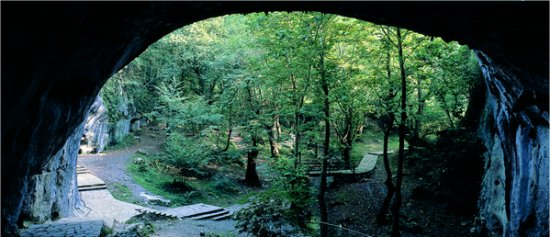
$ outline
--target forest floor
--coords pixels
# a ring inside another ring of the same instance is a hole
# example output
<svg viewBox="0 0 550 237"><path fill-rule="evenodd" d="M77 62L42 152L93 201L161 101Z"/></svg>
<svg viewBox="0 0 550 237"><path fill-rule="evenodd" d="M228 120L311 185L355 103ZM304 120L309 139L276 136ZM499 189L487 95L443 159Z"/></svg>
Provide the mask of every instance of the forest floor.
<svg viewBox="0 0 550 237"><path fill-rule="evenodd" d="M78 165L84 166L94 175L105 181L108 189L114 197L120 200L159 210L167 209L168 207L151 204L140 194L145 193L149 195L156 195L140 185L132 176L128 169L131 165L135 158L143 154L155 154L161 151L161 147L164 141L164 133L153 127L144 127L135 137L137 141L134 145L114 150L107 150L99 154L89 154L79 155L78 160ZM193 220L147 219L137 220L144 221L153 225L155 230L150 236L246 236L239 234L235 227L235 221L231 219L217 221L209 220ZM227 210L234 212L241 208L248 201L247 197L261 190L257 189L242 188L240 197L235 196L233 202L229 203L223 198L214 200L210 200L215 203L204 203L209 204L222 205ZM258 159L258 172L261 177L269 177L266 161L262 159ZM238 146L242 145L242 138L238 136L238 132L233 132L232 141ZM228 172L223 175L236 179L240 176L245 177L238 172ZM265 186L269 186L269 182L264 182Z"/></svg>
<svg viewBox="0 0 550 237"><path fill-rule="evenodd" d="M380 209L386 194L386 187L384 183L386 176L382 156L379 156L377 164L370 177L354 183L347 183L335 185L329 191L327 197L329 209L329 222L344 228L330 227L330 236L391 236L391 224L379 226L375 223L377 214ZM412 175L414 171L404 168L404 179L402 192L403 196L403 202L401 213L401 222L402 236L478 236L470 231L474 226L475 216L462 214L458 210L450 208L445 200L437 200L433 197L433 193L426 193L420 198L412 199L414 187L427 187L426 180ZM396 160L396 154L392 154L389 159Z"/></svg>
<svg viewBox="0 0 550 237"><path fill-rule="evenodd" d="M375 224L376 217L386 193L385 180L382 157L380 155L376 166L369 177L358 182L346 183L340 183L330 188L327 194L329 209L329 222L344 228L329 227L330 236L389 236L391 231L391 225L380 226ZM426 185L426 180L413 176L414 170L405 169L403 188L402 227L402 236L476 236L469 231L473 228L475 216L468 216L449 209L448 204L443 200L438 200L428 197L412 199L413 188ZM78 164L87 167L92 173L105 181L109 189L117 199L122 196L125 201L161 210L166 207L152 205L146 202L143 197L138 194L142 192L151 193L135 181L127 171L127 167L132 163L136 153L141 152L152 154L159 152L164 138L159 131L146 128L137 137L137 144L123 149L106 151L105 153L79 156ZM234 226L235 222L229 219L222 221L203 220L199 221L185 220L152 220L151 222L155 227L155 232L151 236L181 236L183 232L188 236L201 236L205 234L212 234L224 236L240 236ZM258 165L258 172L267 188L272 175L267 170L268 162L260 157L257 161ZM245 198L261 190L248 190L245 194L235 198L232 204L226 202L226 208L235 210L248 200ZM237 146L241 146L243 142L237 131L232 136L232 142ZM243 175L238 172L225 174L235 178Z"/></svg>

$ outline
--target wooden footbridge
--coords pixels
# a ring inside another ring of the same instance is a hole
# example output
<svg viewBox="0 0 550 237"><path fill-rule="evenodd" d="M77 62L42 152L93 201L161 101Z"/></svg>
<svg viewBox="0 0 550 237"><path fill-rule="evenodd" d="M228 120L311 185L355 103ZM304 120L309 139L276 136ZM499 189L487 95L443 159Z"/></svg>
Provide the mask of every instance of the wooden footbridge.
<svg viewBox="0 0 550 237"><path fill-rule="evenodd" d="M382 154L382 152L370 152L365 154L359 164L355 168L349 169L343 169L342 163L334 162L329 162L327 171L327 175L331 176L338 175L359 175L366 174L372 171L375 167L377 162L378 156ZM312 162L305 162L306 167L308 167L306 171L309 176L318 176L321 174L322 164L320 161L316 161Z"/></svg>

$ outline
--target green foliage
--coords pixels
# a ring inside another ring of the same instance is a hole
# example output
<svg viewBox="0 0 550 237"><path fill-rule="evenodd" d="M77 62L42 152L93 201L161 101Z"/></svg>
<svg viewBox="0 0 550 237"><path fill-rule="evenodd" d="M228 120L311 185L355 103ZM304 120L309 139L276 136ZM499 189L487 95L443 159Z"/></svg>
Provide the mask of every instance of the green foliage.
<svg viewBox="0 0 550 237"><path fill-rule="evenodd" d="M232 180L225 176L221 175L215 175L212 180L214 188L219 191L230 194L236 194L239 192L239 188L237 184L234 180Z"/></svg>
<svg viewBox="0 0 550 237"><path fill-rule="evenodd" d="M112 228L105 225L103 225L101 229L99 237L105 237L109 236L113 233L113 229Z"/></svg>
<svg viewBox="0 0 550 237"><path fill-rule="evenodd" d="M178 133L172 133L167 139L165 145L165 150L160 158L166 164L176 167L179 171L181 175L195 177L206 177L211 175L211 171L207 167L209 163L213 159L212 146L203 140L198 140L186 137Z"/></svg>
<svg viewBox="0 0 550 237"><path fill-rule="evenodd" d="M141 204L141 202L136 198L134 196L131 190L125 185L121 183L113 182L115 183L107 183L107 187L108 189L115 199L126 202L137 204Z"/></svg>
<svg viewBox="0 0 550 237"><path fill-rule="evenodd" d="M273 164L273 168L279 175L271 189L261 193L254 198L248 207L239 211L234 215L237 222L236 227L242 232L249 232L256 236L276 236L287 235L302 231L306 231L307 225L312 216L311 209L311 205L313 204L312 191L309 186L309 180L303 169L292 169L294 160L286 157L281 157Z"/></svg>
<svg viewBox="0 0 550 237"><path fill-rule="evenodd" d="M127 134L122 140L116 143L110 143L110 144L106 146L105 150L117 150L129 147L136 145L137 142L133 134Z"/></svg>
<svg viewBox="0 0 550 237"><path fill-rule="evenodd" d="M159 159L155 156L139 156L143 160L140 162L134 162L128 165L127 169L132 177L136 182L138 184L150 192L156 195L159 195L169 200L171 205L176 206L190 203L191 197L192 199L197 192L188 192L183 194L179 192L173 192L167 188L168 185L174 182L175 177L164 167L160 164Z"/></svg>

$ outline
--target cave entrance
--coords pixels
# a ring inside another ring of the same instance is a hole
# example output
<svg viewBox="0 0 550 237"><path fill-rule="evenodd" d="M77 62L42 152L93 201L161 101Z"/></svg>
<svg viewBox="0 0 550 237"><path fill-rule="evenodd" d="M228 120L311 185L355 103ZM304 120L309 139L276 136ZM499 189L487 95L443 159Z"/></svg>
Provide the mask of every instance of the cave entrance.
<svg viewBox="0 0 550 237"><path fill-rule="evenodd" d="M331 118L330 144L331 170L351 170L351 175L336 175L329 191L330 218L333 225L344 225L362 233L383 234L389 227L374 228L359 223L375 223L368 218L348 220L354 209L360 206L376 206L367 212L379 212L383 197L366 192L363 198L341 198L346 193L377 189L384 190L384 162L382 158L384 134L388 136L391 172L396 173L398 140L401 61L405 66L409 118L406 122L408 149L406 161L405 198L411 216L423 216L418 210L427 211L426 219L411 219L407 222L429 223L433 225L406 226L407 231L430 233L468 233L474 224L470 217L475 214L481 180L482 160L482 144L474 138L481 109L472 105L484 105L484 87L476 56L468 47L409 31L330 14L294 12L272 12L268 14L229 15L196 22L164 36L107 81L93 105L86 121L81 149L83 153L103 153L81 155L78 162L106 182L108 190L119 200L154 207L160 205L178 206L203 202L216 205L232 207L244 197L253 196L264 197L267 190L278 192L290 187L282 186L285 171L308 176L316 173L323 153L323 135L325 124L322 111L321 80L327 80ZM445 205L451 205L456 215L445 220L453 220L459 229L442 230L436 220L440 221ZM247 188L251 152L258 149L253 170L263 188L259 190ZM273 200L295 203L295 199L279 195L272 195ZM363 171L361 165L368 158L378 165ZM309 204L301 207L305 213L316 213L316 205ZM313 201L312 193L292 193ZM346 230L331 227L329 231L334 234ZM311 184L304 187L317 189L318 184ZM287 213L287 221L297 217ZM264 222L273 221L258 215ZM147 150L142 145L155 146ZM319 64L320 57L324 58L323 65ZM350 202L337 208L339 203ZM399 58L399 48L404 56ZM388 123L389 116L395 120Z"/></svg>
<svg viewBox="0 0 550 237"><path fill-rule="evenodd" d="M438 35L450 40L457 40L478 50L482 56L481 63L489 89L487 105L494 120L493 126L486 131L486 144L492 144L491 152L499 166L489 172L500 175L506 182L488 182L483 184L488 193L497 192L497 196L488 195L483 199L486 204L498 199L502 206L485 205L481 211L491 232L518 234L520 227L537 236L548 235L548 193L546 188L548 183L546 172L530 173L529 170L548 170L547 147L543 146L548 140L547 112L548 102L548 3L496 3L476 5L472 3L329 3L305 5L301 3L237 3L140 3L130 6L118 3L23 3L4 2L3 26L3 56L11 60L3 62L3 98L14 98L10 103L3 103L2 140L2 177L6 182L2 182L2 233L9 235L17 231L16 225L20 213L29 209L29 203L25 201L31 194L35 184L61 196L70 191L51 185L54 180L66 188L69 178L40 179L51 174L47 166L60 155L75 152L63 148L65 142L82 122L89 107L107 78L125 65L154 41L174 29L205 18L227 14L281 10L313 10L344 15L374 22L402 27L431 35ZM73 200L62 198L59 203L61 217L65 215ZM61 174L71 173L71 169L64 169ZM517 38L518 34L531 36Z"/></svg>

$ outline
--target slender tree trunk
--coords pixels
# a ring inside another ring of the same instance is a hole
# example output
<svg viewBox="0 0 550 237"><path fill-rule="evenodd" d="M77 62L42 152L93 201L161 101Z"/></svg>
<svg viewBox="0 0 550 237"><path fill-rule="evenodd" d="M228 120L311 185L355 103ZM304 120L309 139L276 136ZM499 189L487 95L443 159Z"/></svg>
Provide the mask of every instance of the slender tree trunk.
<svg viewBox="0 0 550 237"><path fill-rule="evenodd" d="M228 131L226 143L224 149L221 151L225 152L227 151L230 145L230 142L233 128L232 125L233 125L232 120L232 105L230 105L229 108L229 114L228 125L229 129Z"/></svg>
<svg viewBox="0 0 550 237"><path fill-rule="evenodd" d="M386 215L395 192L395 187L392 180L392 173L389 161L388 154L388 146L389 136L393 127L395 119L395 114L391 111L392 109L391 100L395 97L395 93L392 86L391 69L390 67L391 63L391 56L390 49L388 48L386 60L386 71L389 85L388 95L386 99L387 107L386 106L387 113L386 117L382 123L384 135L383 154L384 167L386 174L386 179L385 183L387 188L387 192L381 208L377 216L377 223L381 225L382 224L386 224Z"/></svg>
<svg viewBox="0 0 550 237"><path fill-rule="evenodd" d="M377 216L377 224L386 224L386 219L385 217L389 207L394 194L395 190L392 179L392 174L388 156L388 145L389 137L394 121L395 117L393 112L388 112L387 119L384 123L384 135L383 152L383 156L384 166L386 174L386 180L385 182L387 189L386 197L384 199L383 204Z"/></svg>
<svg viewBox="0 0 550 237"><path fill-rule="evenodd" d="M232 132L232 127L230 127L228 131L226 142L224 149L221 151L225 152L227 151L230 145L230 143Z"/></svg>
<svg viewBox="0 0 550 237"><path fill-rule="evenodd" d="M400 28L397 28L398 52L398 56L400 69L401 81L401 120L399 126L399 144L398 165L396 185L396 191L395 198L394 202L392 206L393 222L392 229L392 236L396 237L400 236L400 209L402 202L402 195L401 190L403 179L404 148L405 130L406 121L407 117L406 110L406 100L407 96L406 91L406 75L403 56L401 31Z"/></svg>
<svg viewBox="0 0 550 237"><path fill-rule="evenodd" d="M274 116L274 126L276 137L276 141L279 142L280 142L280 137L282 132L281 129L280 121L278 120L280 120L280 116L278 114Z"/></svg>
<svg viewBox="0 0 550 237"><path fill-rule="evenodd" d="M423 114L424 110L424 103L421 85L422 80L420 79L421 78L417 79L417 101L418 103L417 116L415 119L415 123L413 133L413 139L415 144L419 144L418 143L420 139L420 129L422 125L422 122L420 118Z"/></svg>
<svg viewBox="0 0 550 237"><path fill-rule="evenodd" d="M295 169L299 165L301 161L300 158L300 143L301 137L299 125L300 121L299 117L299 113L298 110L295 110L294 117L294 132L295 136L294 143L294 149L295 165L294 163Z"/></svg>
<svg viewBox="0 0 550 237"><path fill-rule="evenodd" d="M449 109L446 103L445 96L443 95L440 96L443 106L443 108L447 117L449 124L451 128L454 128L454 123L451 116Z"/></svg>
<svg viewBox="0 0 550 237"><path fill-rule="evenodd" d="M252 138L253 147L248 151L247 156L247 166L245 180L245 184L252 187L261 187L262 185L256 170L256 159L259 153L258 149L257 148L257 139L256 135L253 135Z"/></svg>
<svg viewBox="0 0 550 237"><path fill-rule="evenodd" d="M327 176L328 160L330 140L330 116L329 91L328 84L324 69L324 56L325 55L321 54L320 61L320 69L322 88L324 94L323 107L325 123L324 147L324 151L322 163L322 170L321 175L320 190L318 198L319 202L320 210L320 217L321 221L320 228L320 233L321 237L328 237L328 226L324 223L328 223L328 212L326 202Z"/></svg>
<svg viewBox="0 0 550 237"><path fill-rule="evenodd" d="M279 157L279 145L276 140L274 134L274 126L266 126L266 128L265 128L268 135L270 146L271 156L276 158Z"/></svg>
<svg viewBox="0 0 550 237"><path fill-rule="evenodd" d="M245 184L249 186L256 187L261 187L262 185L258 176L256 169L256 159L259 153L257 146L258 136L256 129L252 127L252 133L251 137L252 143L252 147L248 150L247 155L247 167L245 177ZM253 98L250 86L247 84L247 90L249 109L255 112L258 117L260 114L260 109L254 107Z"/></svg>

